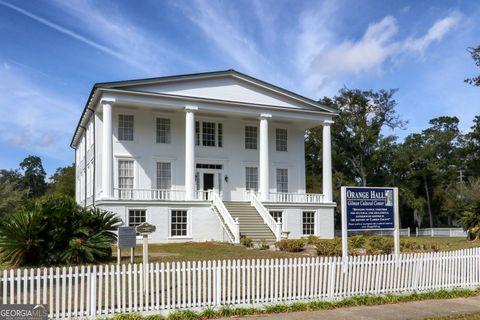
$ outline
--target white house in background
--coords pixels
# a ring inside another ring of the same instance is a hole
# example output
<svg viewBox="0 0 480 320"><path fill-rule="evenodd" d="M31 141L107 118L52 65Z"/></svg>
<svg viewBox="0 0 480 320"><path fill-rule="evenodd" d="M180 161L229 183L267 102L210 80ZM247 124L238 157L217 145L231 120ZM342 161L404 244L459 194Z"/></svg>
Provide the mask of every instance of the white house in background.
<svg viewBox="0 0 480 320"><path fill-rule="evenodd" d="M76 199L79 204L116 212L127 225L135 226L145 221L156 225L157 230L152 236L152 242L195 241L227 241L238 243L241 235L257 240L275 241L282 237L299 238L310 235L328 238L334 237L334 227L332 191L330 127L336 110L299 95L233 70L94 84L71 143L76 153ZM306 129L323 125L323 194L306 194L305 179L304 138Z"/></svg>

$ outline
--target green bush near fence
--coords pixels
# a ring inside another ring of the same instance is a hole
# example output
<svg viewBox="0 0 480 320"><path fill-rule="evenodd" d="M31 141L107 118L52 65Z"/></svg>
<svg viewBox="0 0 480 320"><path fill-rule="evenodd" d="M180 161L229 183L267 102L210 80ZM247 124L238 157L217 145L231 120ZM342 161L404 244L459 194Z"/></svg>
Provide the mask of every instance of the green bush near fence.
<svg viewBox="0 0 480 320"><path fill-rule="evenodd" d="M52 195L37 200L21 210L15 213L7 220L0 224L0 260L14 267L33 266L45 266L99 262L107 261L112 255L112 245L116 240L115 232L122 221L112 213L94 209L86 209L79 206L72 197L60 195Z"/></svg>
<svg viewBox="0 0 480 320"><path fill-rule="evenodd" d="M207 308L199 312L188 310L173 311L166 317L159 315L153 315L143 316L134 313L126 314L119 314L107 319L118 320L195 320L237 316L242 316L260 314L272 314L302 311L329 310L345 307L360 306L367 306L398 303L434 299L447 299L463 297L470 297L480 295L480 288L473 290L453 290L449 291L445 290L405 295L364 296L353 297L336 301L315 301L303 303L281 304L267 306L264 308L239 308L223 307L219 309Z"/></svg>

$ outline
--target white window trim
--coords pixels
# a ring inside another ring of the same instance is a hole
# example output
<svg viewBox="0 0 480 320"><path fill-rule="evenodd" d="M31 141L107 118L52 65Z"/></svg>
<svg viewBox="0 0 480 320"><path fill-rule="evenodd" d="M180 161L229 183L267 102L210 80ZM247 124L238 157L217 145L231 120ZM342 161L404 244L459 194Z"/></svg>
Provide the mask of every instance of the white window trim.
<svg viewBox="0 0 480 320"><path fill-rule="evenodd" d="M282 231L287 231L286 225L287 226L286 210L282 209L268 209L269 213L272 211L275 211L282 212Z"/></svg>
<svg viewBox="0 0 480 320"><path fill-rule="evenodd" d="M147 223L151 223L151 219L150 212L147 207L139 206L126 206L125 209L124 217L124 221L123 225L128 227L129 225L129 211L132 210L145 210L146 212L145 219ZM143 236L139 235L135 237L137 238L135 239L139 240L143 239ZM148 239L152 239L152 234L149 234Z"/></svg>
<svg viewBox="0 0 480 320"><path fill-rule="evenodd" d="M289 140L289 135L290 137L289 130L290 132L289 128L284 127L280 127L276 126L275 128L274 126L273 132L274 148L273 148L275 152L283 154L287 153L290 151ZM286 151L283 151L277 150L277 138L276 133L278 128L279 129L286 130L287 132L286 147Z"/></svg>
<svg viewBox="0 0 480 320"><path fill-rule="evenodd" d="M315 210L301 209L301 226L302 236L304 237L308 237L312 235L316 236L318 234L317 225L318 217L317 210ZM306 212L313 212L314 214L314 219L313 223L314 225L314 229L313 234L304 234L303 221L303 213Z"/></svg>
<svg viewBox="0 0 480 320"><path fill-rule="evenodd" d="M191 216L192 218L191 212L191 208L169 208L168 211L168 240L185 239L192 239L192 225ZM185 236L172 236L171 223L171 218L172 210L175 211L187 211L187 235Z"/></svg>
<svg viewBox="0 0 480 320"><path fill-rule="evenodd" d="M137 162L138 157L127 156L123 155L114 155L114 188L119 188L119 171L118 173L119 165L119 161L123 160L132 161L133 161L134 176L133 189L138 189L138 180L139 182L138 175L139 171L138 170L138 160Z"/></svg>
<svg viewBox="0 0 480 320"><path fill-rule="evenodd" d="M137 121L138 114L132 110L126 109L117 108L112 114L113 130L113 134L112 138L114 143L124 143L129 144L134 143L138 143L138 137L136 125ZM133 140L119 140L118 138L119 120L119 115L132 115L133 117Z"/></svg>
<svg viewBox="0 0 480 320"><path fill-rule="evenodd" d="M247 189L247 185L246 170L247 167L253 167L257 168L257 190L254 191L259 191L260 183L260 171L259 166L258 164L254 164L250 165L249 164L245 164L243 168L243 189L246 191L248 191L252 189Z"/></svg>
<svg viewBox="0 0 480 320"><path fill-rule="evenodd" d="M155 144L158 145L174 145L175 143L174 139L173 130L174 124L173 126L174 120L171 114L165 114L155 113L153 117L153 128L154 133L153 135L154 139L153 139ZM165 143L157 142L156 136L157 134L157 119L169 119L170 121L170 141L169 143Z"/></svg>
<svg viewBox="0 0 480 320"><path fill-rule="evenodd" d="M290 190L292 190L291 186L290 175L291 177L290 171L291 171L289 167L279 166L277 167L275 167L275 191L276 193L280 193L280 191L278 189L277 169L286 169L287 171L287 193L290 193Z"/></svg>
<svg viewBox="0 0 480 320"><path fill-rule="evenodd" d="M225 126L224 121L220 121L219 119L213 119L201 117L196 117L195 120L195 125L194 129L195 135L194 143L196 148L200 147L201 148L217 148L221 149L225 148ZM211 122L215 123L215 146L204 146L203 143L203 122ZM222 124L222 147L219 147L218 144L219 139L218 138L218 124ZM199 122L200 136L199 145L196 145L196 122Z"/></svg>
<svg viewBox="0 0 480 320"><path fill-rule="evenodd" d="M156 174L157 166L157 162L166 162L170 163L171 169L171 186L170 190L181 190L183 186L177 186L175 183L175 163L177 158L175 157L170 157L154 156L153 158L152 156L153 162L153 169L154 175L153 179L150 179L151 185L151 189L156 189L157 185L157 178Z"/></svg>
<svg viewBox="0 0 480 320"><path fill-rule="evenodd" d="M245 123L243 126L243 135L244 133L243 146L244 150L250 151L259 152L259 139L259 126L256 124ZM257 140L256 144L257 148L253 149L246 148L246 129L247 125L249 127L255 127L257 130L257 135L256 140Z"/></svg>

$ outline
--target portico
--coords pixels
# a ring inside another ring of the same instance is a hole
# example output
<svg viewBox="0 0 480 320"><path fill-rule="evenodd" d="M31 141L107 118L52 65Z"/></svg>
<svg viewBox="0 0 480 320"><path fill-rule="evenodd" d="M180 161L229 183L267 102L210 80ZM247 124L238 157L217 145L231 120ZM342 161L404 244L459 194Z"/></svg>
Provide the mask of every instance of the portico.
<svg viewBox="0 0 480 320"><path fill-rule="evenodd" d="M154 222L156 215L167 215L169 220L163 223L176 228L171 221L189 221L181 233L192 236L192 219L202 216L206 224L221 224L229 241L238 241L240 229L245 231L245 226L238 227L235 217L242 216L239 207L251 205L278 240L280 230L288 230L294 238L313 233L326 237L333 236L333 209L335 205L332 198L331 127L334 111L311 100L233 71L216 73L116 83L100 84L95 86L72 142L76 149L77 185L77 201L85 205L92 205L114 211L124 216L125 220ZM307 194L305 184L305 156L304 144L305 130L323 125L323 194Z"/></svg>

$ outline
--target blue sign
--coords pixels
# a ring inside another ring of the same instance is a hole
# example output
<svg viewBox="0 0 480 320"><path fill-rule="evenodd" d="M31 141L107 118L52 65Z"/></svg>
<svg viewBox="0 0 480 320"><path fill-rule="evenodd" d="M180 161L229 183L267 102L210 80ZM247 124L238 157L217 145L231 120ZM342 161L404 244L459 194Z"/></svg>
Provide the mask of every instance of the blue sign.
<svg viewBox="0 0 480 320"><path fill-rule="evenodd" d="M348 230L364 230L387 229L394 229L394 211L395 207L394 202L394 188L380 188L358 187L345 187L345 193L344 197L345 201L344 205L346 209L347 227Z"/></svg>

